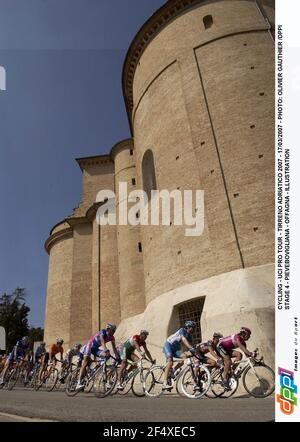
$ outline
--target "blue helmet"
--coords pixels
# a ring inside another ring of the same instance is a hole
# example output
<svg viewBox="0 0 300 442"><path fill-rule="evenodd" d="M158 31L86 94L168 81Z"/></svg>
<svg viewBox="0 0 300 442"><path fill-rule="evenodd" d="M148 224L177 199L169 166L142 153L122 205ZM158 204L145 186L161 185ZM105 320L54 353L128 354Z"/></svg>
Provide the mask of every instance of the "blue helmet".
<svg viewBox="0 0 300 442"><path fill-rule="evenodd" d="M185 322L185 328L195 328L196 326L196 325L195 321L189 320Z"/></svg>

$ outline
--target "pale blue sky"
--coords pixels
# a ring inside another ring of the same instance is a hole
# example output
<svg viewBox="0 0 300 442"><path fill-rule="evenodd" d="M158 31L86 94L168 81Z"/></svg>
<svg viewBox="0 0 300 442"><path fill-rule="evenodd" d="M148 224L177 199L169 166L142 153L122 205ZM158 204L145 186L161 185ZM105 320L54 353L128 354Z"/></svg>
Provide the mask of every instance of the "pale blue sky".
<svg viewBox="0 0 300 442"><path fill-rule="evenodd" d="M118 141L130 135L121 87L121 74L126 52L135 34L149 16L163 4L164 0L0 0L0 65L6 69L7 81L7 90L0 93L0 292L11 291L17 286L26 287L28 291L28 303L31 307L30 324L36 326L43 326L48 264L48 257L43 246L51 227L70 213L81 199L81 172L73 158L106 153Z"/></svg>

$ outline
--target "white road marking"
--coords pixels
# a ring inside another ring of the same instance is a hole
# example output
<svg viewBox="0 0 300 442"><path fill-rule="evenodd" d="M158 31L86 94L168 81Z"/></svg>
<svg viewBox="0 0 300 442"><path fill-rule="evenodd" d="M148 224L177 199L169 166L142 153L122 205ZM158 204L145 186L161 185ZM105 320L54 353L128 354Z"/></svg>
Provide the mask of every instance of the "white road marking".
<svg viewBox="0 0 300 442"><path fill-rule="evenodd" d="M0 417L16 420L22 422L55 422L54 420L42 419L36 418L32 418L11 414L0 412Z"/></svg>

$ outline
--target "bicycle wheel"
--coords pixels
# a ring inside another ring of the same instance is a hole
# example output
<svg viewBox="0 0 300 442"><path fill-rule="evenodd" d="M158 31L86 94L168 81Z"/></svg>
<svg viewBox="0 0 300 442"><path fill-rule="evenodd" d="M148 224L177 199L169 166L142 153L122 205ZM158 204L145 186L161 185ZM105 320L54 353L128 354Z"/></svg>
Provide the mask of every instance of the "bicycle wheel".
<svg viewBox="0 0 300 442"><path fill-rule="evenodd" d="M148 370L147 368L143 368L142 371L138 371L135 375L132 380L131 386L133 394L138 397L144 397L145 395L144 383L145 377L148 372Z"/></svg>
<svg viewBox="0 0 300 442"><path fill-rule="evenodd" d="M161 396L164 390L162 389L164 378L164 367L162 366L154 366L150 369L149 369L145 376L144 381L144 389L146 396L151 397L157 397Z"/></svg>
<svg viewBox="0 0 300 442"><path fill-rule="evenodd" d="M103 368L96 376L94 383L94 387L93 390L96 397L103 398L108 396L113 390L116 384L117 380L117 371L116 367L115 367L108 369L104 367Z"/></svg>
<svg viewBox="0 0 300 442"><path fill-rule="evenodd" d="M204 396L209 389L211 384L211 378L209 370L203 365L198 368L197 376L193 372L193 367L189 366L185 368L179 378L180 386L182 391L185 396L191 399L198 399Z"/></svg>
<svg viewBox="0 0 300 442"><path fill-rule="evenodd" d="M66 382L66 386L65 390L66 394L70 397L73 397L79 393L81 391L78 389L76 389L77 385L80 368L78 368L72 372L68 378Z"/></svg>
<svg viewBox="0 0 300 442"><path fill-rule="evenodd" d="M216 398L216 395L213 393L212 388L212 381L217 374L217 372L220 370L217 368L213 368L210 372L211 378L211 382L210 387L206 393L205 396L208 398Z"/></svg>
<svg viewBox="0 0 300 442"><path fill-rule="evenodd" d="M69 370L66 368L62 368L58 373L58 378L55 386L56 390L61 390L65 389L66 381L69 374Z"/></svg>
<svg viewBox="0 0 300 442"><path fill-rule="evenodd" d="M256 365L252 368L250 365L245 371L243 377L243 385L246 391L252 396L256 398L263 398L267 397L273 393L275 389L275 374L273 370L269 366L263 365Z"/></svg>
<svg viewBox="0 0 300 442"><path fill-rule="evenodd" d="M232 396L237 390L239 384L239 380L231 376L229 379L229 384L230 388L225 388L223 385L222 372L218 371L214 375L211 380L211 390L216 397L228 398Z"/></svg>
<svg viewBox="0 0 300 442"><path fill-rule="evenodd" d="M58 379L58 371L55 367L54 369L50 369L50 371L47 376L45 384L47 393L48 392L52 392L55 387Z"/></svg>
<svg viewBox="0 0 300 442"><path fill-rule="evenodd" d="M95 378L96 377L93 377L88 380L87 381L84 388L83 392L87 394L91 392L94 386Z"/></svg>
<svg viewBox="0 0 300 442"><path fill-rule="evenodd" d="M18 381L21 371L18 367L14 369L13 369L9 376L7 384L7 388L8 390L12 390L14 388Z"/></svg>
<svg viewBox="0 0 300 442"><path fill-rule="evenodd" d="M36 381L39 373L39 369L37 368L36 367L33 371L29 384L29 388L35 388Z"/></svg>

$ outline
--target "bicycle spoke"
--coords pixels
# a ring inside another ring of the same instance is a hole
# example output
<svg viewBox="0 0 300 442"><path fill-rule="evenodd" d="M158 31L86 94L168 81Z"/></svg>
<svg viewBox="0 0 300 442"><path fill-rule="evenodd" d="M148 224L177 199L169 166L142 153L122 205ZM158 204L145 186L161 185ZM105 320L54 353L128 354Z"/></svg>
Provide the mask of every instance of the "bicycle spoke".
<svg viewBox="0 0 300 442"><path fill-rule="evenodd" d="M270 367L262 365L260 366L258 365L253 367L249 367L245 372L243 379L243 383L246 390L249 394L255 397L260 398L266 397L273 393L275 386L275 376L273 371Z"/></svg>

